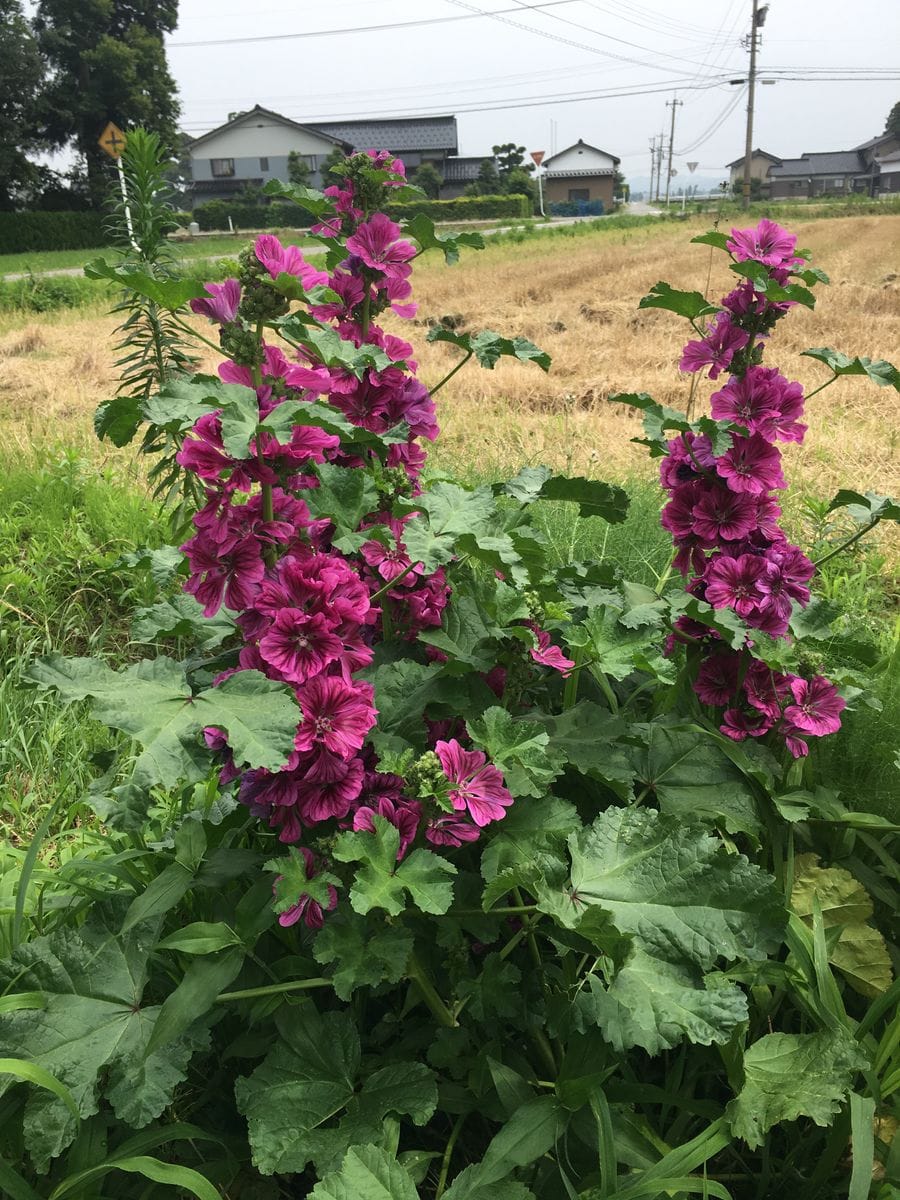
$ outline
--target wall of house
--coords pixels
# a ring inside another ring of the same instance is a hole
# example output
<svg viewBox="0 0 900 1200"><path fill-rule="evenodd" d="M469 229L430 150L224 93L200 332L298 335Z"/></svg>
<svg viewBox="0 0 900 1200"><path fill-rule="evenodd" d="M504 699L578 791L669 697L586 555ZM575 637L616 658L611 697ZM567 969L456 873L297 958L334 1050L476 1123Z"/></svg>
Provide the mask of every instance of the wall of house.
<svg viewBox="0 0 900 1200"><path fill-rule="evenodd" d="M585 145L575 145L553 157L552 164L548 164L548 169L554 173L579 170L613 170L615 166L615 160L609 155Z"/></svg>
<svg viewBox="0 0 900 1200"><path fill-rule="evenodd" d="M556 164L554 164L554 177L546 177L543 182L544 200L549 203L565 202L576 197L569 196L571 191L588 192L586 196L582 194L577 197L591 201L602 200L607 210L611 208L614 196L614 183L612 175L573 175L560 178L555 176Z"/></svg>
<svg viewBox="0 0 900 1200"><path fill-rule="evenodd" d="M900 193L900 167L886 172L883 167L877 181L877 194L895 194Z"/></svg>
<svg viewBox="0 0 900 1200"><path fill-rule="evenodd" d="M761 180L765 185L768 181L768 172L772 164L771 159L753 155L751 159L751 177ZM732 184L742 181L744 176L743 161L730 168L730 180Z"/></svg>

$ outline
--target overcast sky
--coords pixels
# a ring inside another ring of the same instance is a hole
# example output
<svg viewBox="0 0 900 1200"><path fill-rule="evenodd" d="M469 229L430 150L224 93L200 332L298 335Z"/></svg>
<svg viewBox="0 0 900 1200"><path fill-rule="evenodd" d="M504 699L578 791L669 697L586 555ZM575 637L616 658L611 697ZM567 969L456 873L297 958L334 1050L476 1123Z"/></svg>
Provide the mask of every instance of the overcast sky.
<svg viewBox="0 0 900 1200"><path fill-rule="evenodd" d="M314 5L305 0L181 0L179 28L168 40L169 63L182 95L183 127L194 136L224 122L229 112L261 104L301 122L349 117L457 114L461 155L488 154L493 143L513 140L531 149L560 150L581 138L620 157L626 178L649 174L649 139L669 124L673 91L684 104L677 111L674 166L685 177L687 160L700 163L695 175L723 177L723 165L743 153L746 112L745 89L715 79L746 77L748 56L740 41L749 29L752 0L332 0ZM882 131L886 115L900 95L900 0L770 0L759 61L760 75L857 70L862 76L888 72L893 79L809 82L786 79L758 89L754 144L783 157L852 147ZM651 94L581 99L610 89Z"/></svg>

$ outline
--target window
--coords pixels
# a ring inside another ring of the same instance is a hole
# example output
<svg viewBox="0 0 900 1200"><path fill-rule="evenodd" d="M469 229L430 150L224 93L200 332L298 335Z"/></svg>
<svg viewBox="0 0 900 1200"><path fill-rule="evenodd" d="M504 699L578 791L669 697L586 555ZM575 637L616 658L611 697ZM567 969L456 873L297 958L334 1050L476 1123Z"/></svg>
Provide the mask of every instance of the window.
<svg viewBox="0 0 900 1200"><path fill-rule="evenodd" d="M225 159L211 159L211 170L213 177L233 177L235 173L234 160L232 157Z"/></svg>
<svg viewBox="0 0 900 1200"><path fill-rule="evenodd" d="M259 157L259 167L260 171L267 172L269 171L269 161L268 157Z"/></svg>
<svg viewBox="0 0 900 1200"><path fill-rule="evenodd" d="M570 188L568 191L568 199L570 202L581 201L590 201L590 188Z"/></svg>

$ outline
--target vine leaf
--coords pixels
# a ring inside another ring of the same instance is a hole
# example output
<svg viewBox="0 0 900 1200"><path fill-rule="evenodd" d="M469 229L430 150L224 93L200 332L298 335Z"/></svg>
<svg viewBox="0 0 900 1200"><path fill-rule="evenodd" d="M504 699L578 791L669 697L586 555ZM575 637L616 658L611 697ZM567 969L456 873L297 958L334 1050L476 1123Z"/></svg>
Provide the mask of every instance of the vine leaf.
<svg viewBox="0 0 900 1200"><path fill-rule="evenodd" d="M375 833L365 831L345 832L337 838L333 851L334 858L340 862L360 862L350 894L351 905L356 912L364 915L374 908L382 908L391 916L399 915L407 907L404 894L408 894L411 902L423 912L440 915L448 910L452 901L452 885L447 876L456 874L456 868L446 859L419 847L398 863L399 832L393 824L377 814L373 817Z"/></svg>
<svg viewBox="0 0 900 1200"><path fill-rule="evenodd" d="M339 1171L329 1174L316 1185L310 1195L310 1200L418 1200L418 1193L406 1169L384 1149L374 1144L351 1147L344 1158Z"/></svg>
<svg viewBox="0 0 900 1200"><path fill-rule="evenodd" d="M776 1124L806 1116L820 1126L830 1125L851 1087L854 1074L868 1066L868 1060L856 1041L842 1029L810 1034L773 1033L765 1036L744 1051L743 1062L744 1083L739 1093L726 1110L734 1135L743 1139L752 1150L761 1145L767 1132Z"/></svg>
<svg viewBox="0 0 900 1200"><path fill-rule="evenodd" d="M513 796L544 797L550 784L562 772L563 760L561 755L548 751L549 733L536 722L515 719L508 711L498 706L493 706L485 711L480 718L467 721L467 728L475 744L483 749L491 762L503 772L506 784Z"/></svg>

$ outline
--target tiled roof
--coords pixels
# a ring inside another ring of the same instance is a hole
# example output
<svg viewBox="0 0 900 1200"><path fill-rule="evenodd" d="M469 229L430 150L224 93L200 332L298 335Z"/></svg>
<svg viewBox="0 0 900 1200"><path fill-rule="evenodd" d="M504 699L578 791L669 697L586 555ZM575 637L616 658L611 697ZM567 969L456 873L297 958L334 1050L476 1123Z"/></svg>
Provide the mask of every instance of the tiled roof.
<svg viewBox="0 0 900 1200"><path fill-rule="evenodd" d="M620 158L591 144L586 143L580 138L578 142L543 160L543 166L546 168L549 164L568 152L581 146L585 149L593 150L612 159L617 166L621 162Z"/></svg>
<svg viewBox="0 0 900 1200"><path fill-rule="evenodd" d="M190 144L191 148L235 125L245 123L248 118L265 118L299 130L312 130L316 127L301 124L280 114L256 104L252 109L239 113L221 125L195 138L191 139ZM338 135L328 134L323 128L320 132L322 136L338 144L344 141Z"/></svg>
<svg viewBox="0 0 900 1200"><path fill-rule="evenodd" d="M769 176L774 179L800 175L840 175L864 173L866 169L857 150L828 152L804 154L799 158L783 160L770 168Z"/></svg>
<svg viewBox="0 0 900 1200"><path fill-rule="evenodd" d="M391 120L364 120L308 124L309 128L350 143L358 150L373 149L385 149L401 154L405 151L442 151L457 152L457 135L456 120L454 116L428 118L415 118Z"/></svg>
<svg viewBox="0 0 900 1200"><path fill-rule="evenodd" d="M482 163L486 157L449 157L439 166L445 182L468 182L477 179Z"/></svg>
<svg viewBox="0 0 900 1200"><path fill-rule="evenodd" d="M752 157L760 157L769 159L772 163L778 163L783 161L777 157L759 148L752 149ZM741 155L739 158L727 164L726 167L731 168L744 164L744 155Z"/></svg>

